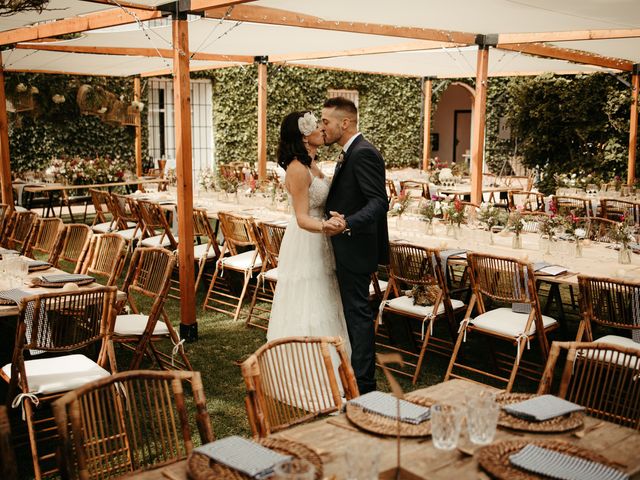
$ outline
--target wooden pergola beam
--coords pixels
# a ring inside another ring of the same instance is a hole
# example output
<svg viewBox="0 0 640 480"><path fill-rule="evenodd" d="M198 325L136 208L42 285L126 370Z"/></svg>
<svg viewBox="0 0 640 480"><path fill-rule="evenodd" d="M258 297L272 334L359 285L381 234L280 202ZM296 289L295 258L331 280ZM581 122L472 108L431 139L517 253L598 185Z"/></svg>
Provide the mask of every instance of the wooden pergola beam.
<svg viewBox="0 0 640 480"><path fill-rule="evenodd" d="M637 145L638 123L638 99L640 87L640 74L637 70L638 68L636 67L632 76L632 100L630 112L629 154L628 155L628 169L627 184L630 186L634 185L636 174Z"/></svg>
<svg viewBox="0 0 640 480"><path fill-rule="evenodd" d="M561 48L555 46L542 44L497 44L498 49L514 51L546 58L553 58L581 64L591 65L624 71L631 71L633 67L633 62L626 60L606 57L587 52Z"/></svg>
<svg viewBox="0 0 640 480"><path fill-rule="evenodd" d="M193 72L205 70L213 70L234 67L239 65L235 62L234 64L215 66L190 66L190 71ZM139 75L143 78L168 75L172 74L173 70L169 68L163 69L145 72Z"/></svg>
<svg viewBox="0 0 640 480"><path fill-rule="evenodd" d="M506 44L532 43L595 40L620 39L636 38L640 37L640 29L608 29L606 30L591 30L548 32L520 33L511 33L499 34L499 44L505 45Z"/></svg>
<svg viewBox="0 0 640 480"><path fill-rule="evenodd" d="M237 4L250 2L255 0L192 0L187 11L192 12L202 11L203 9L210 8L230 7ZM157 6L140 3L134 1L124 0L125 1L118 0L118 4L124 7L153 11L160 10L168 11L170 9L165 7L174 3L172 2L166 2ZM85 0L93 3L113 5L113 0Z"/></svg>
<svg viewBox="0 0 640 480"><path fill-rule="evenodd" d="M162 18L164 12L135 9L123 10L118 7L110 10L59 20L45 24L23 27L11 30L0 32L0 45L4 45L30 41L68 34L133 23L137 20L143 21Z"/></svg>
<svg viewBox="0 0 640 480"><path fill-rule="evenodd" d="M423 85L423 114L424 118L423 123L423 156L422 167L423 171L429 170L429 161L431 149L431 138L430 134L431 128L432 82L432 78L425 78Z"/></svg>
<svg viewBox="0 0 640 480"><path fill-rule="evenodd" d="M486 102L488 82L488 76L489 46L479 46L477 57L476 90L472 120L471 155L471 202L477 205L481 204L483 200L482 189L483 163L484 157L484 141L486 121Z"/></svg>
<svg viewBox="0 0 640 480"><path fill-rule="evenodd" d="M0 175L1 197L2 202L12 208L14 204L13 197L13 191L11 177L9 144L8 131L8 121L6 107L4 75L2 64L2 54L0 51Z"/></svg>
<svg viewBox="0 0 640 480"><path fill-rule="evenodd" d="M452 43L473 44L475 40L475 34L445 30L411 27L402 27L390 25L358 22L343 22L332 20L326 20L318 17L285 10L254 6L236 5L231 12L222 8L212 8L204 10L205 17L265 24L345 32L387 36Z"/></svg>
<svg viewBox="0 0 640 480"><path fill-rule="evenodd" d="M134 143L136 166L136 174L138 178L141 178L143 174L142 161L142 138L141 115L138 113L139 120L135 127L135 139ZM141 102L141 81L140 77L134 77L134 101ZM138 185L138 190L144 190L142 183Z"/></svg>
<svg viewBox="0 0 640 480"><path fill-rule="evenodd" d="M266 59L258 61L258 113L257 117L258 129L257 133L258 171L258 179L262 181L267 179L267 170L266 166L267 158L267 74L267 61Z"/></svg>
<svg viewBox="0 0 640 480"><path fill-rule="evenodd" d="M21 49L51 51L72 53L110 55L137 56L153 57L172 58L174 54L173 50L167 49L142 48L134 47L110 47L88 46L60 45L54 45L39 42L37 43L22 43L15 46L15 48ZM240 62L253 63L253 57L246 55L229 55L199 52L196 52L190 55L190 60Z"/></svg>

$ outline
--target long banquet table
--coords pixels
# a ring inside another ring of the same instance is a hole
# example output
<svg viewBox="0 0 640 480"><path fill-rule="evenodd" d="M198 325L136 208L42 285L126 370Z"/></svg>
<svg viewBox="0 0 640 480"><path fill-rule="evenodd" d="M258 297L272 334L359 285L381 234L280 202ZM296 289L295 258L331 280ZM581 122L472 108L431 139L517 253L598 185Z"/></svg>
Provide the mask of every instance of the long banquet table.
<svg viewBox="0 0 640 480"><path fill-rule="evenodd" d="M316 450L322 458L325 479L342 479L346 470L346 460L343 454L345 448L368 439L381 445L380 471L396 466L396 445L394 437L384 437L368 434L350 423L344 413L305 424L277 433L275 437L302 443ZM533 440L548 439L566 441L597 452L616 464L617 468L626 472L633 478L640 478L640 432L606 421L585 416L584 428L564 433L531 433L499 428L494 441L529 439ZM481 469L474 455L478 447L470 443L466 437L466 433L462 433L457 449L450 451L437 450L428 436L415 439L403 438L401 446L402 467L423 478L448 480L454 478L458 480L469 480L488 479L488 475ZM419 390L412 393L440 402L461 403L466 396L491 387L456 379ZM186 461L132 476L139 480L153 480L158 479L187 480Z"/></svg>

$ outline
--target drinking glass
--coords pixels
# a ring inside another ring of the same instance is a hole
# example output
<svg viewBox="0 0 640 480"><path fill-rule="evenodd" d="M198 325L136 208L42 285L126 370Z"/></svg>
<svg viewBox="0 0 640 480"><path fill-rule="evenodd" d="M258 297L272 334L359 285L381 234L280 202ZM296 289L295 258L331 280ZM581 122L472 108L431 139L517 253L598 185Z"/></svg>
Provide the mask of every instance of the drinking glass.
<svg viewBox="0 0 640 480"><path fill-rule="evenodd" d="M460 432L462 416L462 408L456 405L436 404L431 407L432 437L434 446L438 449L445 450L452 450L456 448Z"/></svg>
<svg viewBox="0 0 640 480"><path fill-rule="evenodd" d="M314 480L315 474L315 466L306 460L301 458L294 458L294 459L278 464L274 468L274 478L280 480Z"/></svg>
<svg viewBox="0 0 640 480"><path fill-rule="evenodd" d="M500 408L495 399L495 394L486 391L482 391L473 395L472 397L468 397L466 403L466 421L469 438L472 443L479 445L486 445L492 442L495 435Z"/></svg>

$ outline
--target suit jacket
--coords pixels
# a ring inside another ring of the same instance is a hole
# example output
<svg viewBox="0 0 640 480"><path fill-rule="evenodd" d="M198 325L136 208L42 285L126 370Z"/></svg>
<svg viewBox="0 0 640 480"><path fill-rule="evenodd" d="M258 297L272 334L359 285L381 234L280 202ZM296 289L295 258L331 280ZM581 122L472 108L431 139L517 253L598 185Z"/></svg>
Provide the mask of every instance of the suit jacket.
<svg viewBox="0 0 640 480"><path fill-rule="evenodd" d="M345 153L343 162L337 166L326 203L326 212L329 217L330 210L344 214L351 232L336 235L331 238L338 267L358 273L370 273L376 271L378 264L388 264L388 235L387 218L388 202L385 184L385 170L384 159L378 150L360 134L353 142Z"/></svg>

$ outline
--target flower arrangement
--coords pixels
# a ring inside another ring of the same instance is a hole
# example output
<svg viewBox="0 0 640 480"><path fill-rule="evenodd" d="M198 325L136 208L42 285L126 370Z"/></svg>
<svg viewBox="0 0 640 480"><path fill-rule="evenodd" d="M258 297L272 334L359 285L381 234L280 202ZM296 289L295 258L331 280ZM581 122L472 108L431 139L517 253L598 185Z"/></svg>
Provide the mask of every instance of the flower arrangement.
<svg viewBox="0 0 640 480"><path fill-rule="evenodd" d="M628 218L624 218L610 229L609 236L612 240L620 245L624 249L629 249L629 243L634 241L635 239L634 235L635 231L635 227L632 220Z"/></svg>
<svg viewBox="0 0 640 480"><path fill-rule="evenodd" d="M577 217L572 213L564 217L563 222L562 222L565 228L565 234L573 240L578 240L586 238L586 230L584 227L583 222Z"/></svg>
<svg viewBox="0 0 640 480"><path fill-rule="evenodd" d="M538 229L540 234L544 237L548 238L549 240L553 240L556 234L557 228L562 225L561 218L553 214L546 217L539 223Z"/></svg>
<svg viewBox="0 0 640 480"><path fill-rule="evenodd" d="M485 225L490 232L494 226L504 225L506 221L505 217L506 213L503 209L496 208L493 204L489 203L483 202L480 206L478 213L478 220Z"/></svg>
<svg viewBox="0 0 640 480"><path fill-rule="evenodd" d="M23 83L18 83L15 89L17 93L23 93L27 92L27 86Z"/></svg>
<svg viewBox="0 0 640 480"><path fill-rule="evenodd" d="M240 183L237 177L231 172L221 171L218 176L217 181L218 187L223 191L227 193L236 193L238 189Z"/></svg>
<svg viewBox="0 0 640 480"><path fill-rule="evenodd" d="M448 204L446 211L450 224L460 226L465 219L465 209L463 204L459 199L455 199L452 204Z"/></svg>
<svg viewBox="0 0 640 480"><path fill-rule="evenodd" d="M250 197L254 196L257 190L257 183L255 177L249 173L249 177L245 184L247 188L244 191L245 196Z"/></svg>
<svg viewBox="0 0 640 480"><path fill-rule="evenodd" d="M519 236L523 229L525 224L522 213L524 207L520 205L515 208L517 209L510 213L508 221L508 226L510 230L514 232L516 236Z"/></svg>
<svg viewBox="0 0 640 480"><path fill-rule="evenodd" d="M117 182L123 180L128 176L132 175L129 163L120 157L111 158L107 157L86 158L76 157L68 158L54 158L45 172L45 176L62 183L67 183L77 185L83 185L99 183Z"/></svg>
<svg viewBox="0 0 640 480"><path fill-rule="evenodd" d="M216 176L214 171L208 167L204 169L200 170L198 181L200 187L204 189L205 191L214 190L216 185Z"/></svg>
<svg viewBox="0 0 640 480"><path fill-rule="evenodd" d="M421 205L420 211L421 219L429 224L433 223L433 218L437 215L442 214L440 202L432 198L432 200L428 200Z"/></svg>
<svg viewBox="0 0 640 480"><path fill-rule="evenodd" d="M408 192L403 189L398 196L395 201L389 213L393 216L401 216L407 209L409 205L410 201L410 196Z"/></svg>

